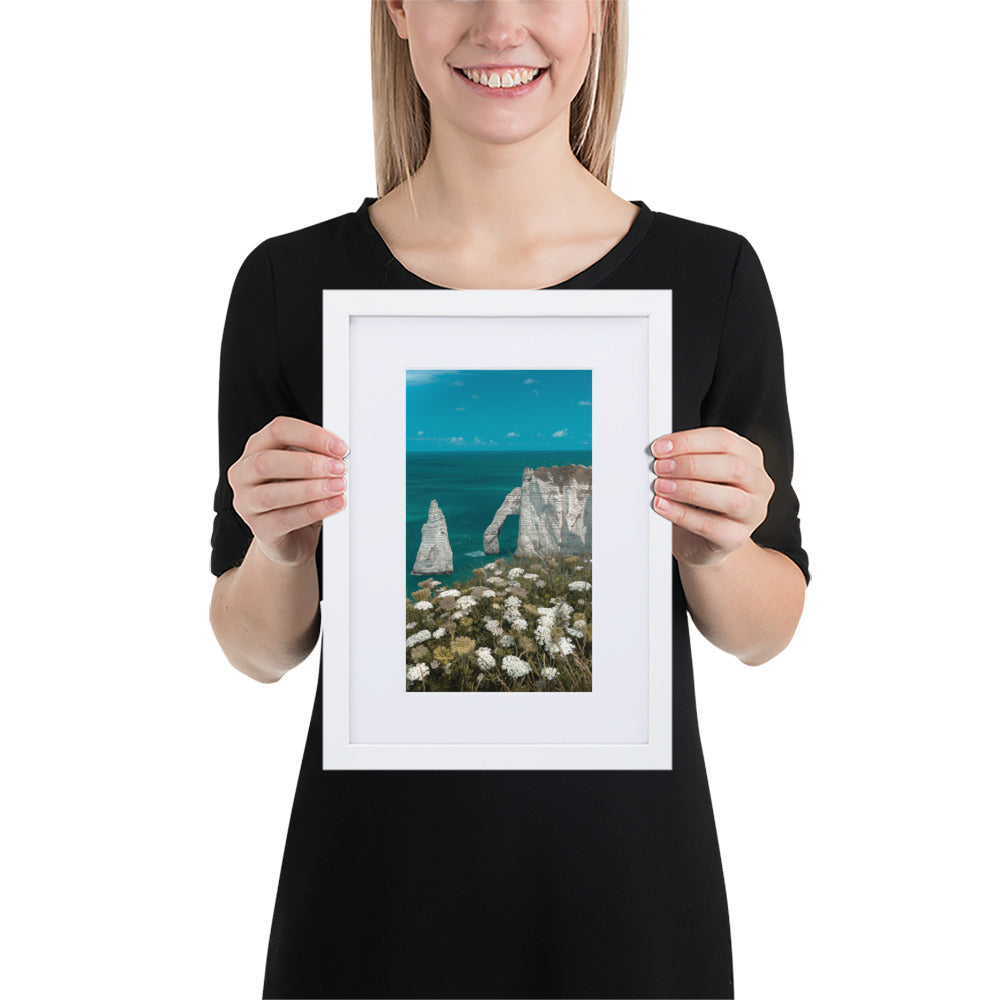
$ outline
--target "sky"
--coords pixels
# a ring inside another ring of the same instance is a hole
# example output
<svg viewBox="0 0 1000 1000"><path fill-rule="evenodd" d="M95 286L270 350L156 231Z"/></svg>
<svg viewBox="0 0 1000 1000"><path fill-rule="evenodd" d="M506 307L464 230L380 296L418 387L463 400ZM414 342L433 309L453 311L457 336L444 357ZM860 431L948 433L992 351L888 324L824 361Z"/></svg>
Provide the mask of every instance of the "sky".
<svg viewBox="0 0 1000 1000"><path fill-rule="evenodd" d="M407 451L542 450L591 449L591 403L592 369L514 369L442 370L408 369L406 395L407 423Z"/></svg>

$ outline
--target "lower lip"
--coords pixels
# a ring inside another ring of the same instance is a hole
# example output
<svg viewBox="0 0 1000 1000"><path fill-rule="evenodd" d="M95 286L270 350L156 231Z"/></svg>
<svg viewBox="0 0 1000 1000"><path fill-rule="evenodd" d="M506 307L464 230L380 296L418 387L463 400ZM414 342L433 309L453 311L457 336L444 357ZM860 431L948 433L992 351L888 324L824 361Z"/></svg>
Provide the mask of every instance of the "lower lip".
<svg viewBox="0 0 1000 1000"><path fill-rule="evenodd" d="M453 72L470 88L482 97L496 99L512 99L524 96L534 91L540 84L542 80L547 74L547 68L540 71L533 80L526 84L507 88L499 87L495 88L476 83L468 78L456 67Z"/></svg>

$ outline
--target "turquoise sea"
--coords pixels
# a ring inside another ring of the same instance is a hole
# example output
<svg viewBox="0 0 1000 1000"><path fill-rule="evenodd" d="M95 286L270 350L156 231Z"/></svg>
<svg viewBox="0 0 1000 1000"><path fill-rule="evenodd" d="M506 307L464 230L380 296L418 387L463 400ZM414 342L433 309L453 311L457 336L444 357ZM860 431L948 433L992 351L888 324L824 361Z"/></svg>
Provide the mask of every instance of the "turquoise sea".
<svg viewBox="0 0 1000 1000"><path fill-rule="evenodd" d="M436 499L444 515L453 556L453 574L432 574L446 586L472 576L472 569L501 556L511 556L516 546L520 517L508 517L499 533L499 553L487 556L483 549L483 534L508 493L521 484L524 468L573 464L592 465L592 452L588 450L422 452L406 452L406 579L405 596L410 596L425 575L411 574L420 543L422 526L426 521L431 500Z"/></svg>

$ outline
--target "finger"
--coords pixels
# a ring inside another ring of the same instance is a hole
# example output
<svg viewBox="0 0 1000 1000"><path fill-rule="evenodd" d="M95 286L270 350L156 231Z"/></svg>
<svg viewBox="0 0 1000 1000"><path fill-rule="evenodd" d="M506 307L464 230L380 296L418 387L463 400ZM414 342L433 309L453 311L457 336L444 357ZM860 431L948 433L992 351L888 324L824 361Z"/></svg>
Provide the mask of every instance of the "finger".
<svg viewBox="0 0 1000 1000"><path fill-rule="evenodd" d="M346 491L346 484L343 477L329 477L322 479L290 480L264 483L251 488L244 493L240 503L240 514L258 515L281 509L291 508L312 502L325 500L335 495L343 495Z"/></svg>
<svg viewBox="0 0 1000 1000"><path fill-rule="evenodd" d="M697 454L684 454L674 457L654 460L653 469L658 476L680 479L701 480L707 482L724 483L740 487L750 492L761 482L762 470L751 463L744 457L727 453L699 453Z"/></svg>
<svg viewBox="0 0 1000 1000"><path fill-rule="evenodd" d="M720 549L732 551L742 543L745 537L745 530L737 523L723 516L681 503L657 497L654 502L655 509L675 525L709 541Z"/></svg>
<svg viewBox="0 0 1000 1000"><path fill-rule="evenodd" d="M347 469L347 464L344 459L327 456L304 450L264 450L249 455L244 459L246 478L247 482L258 483L270 480L311 478L319 479L331 476L343 476Z"/></svg>
<svg viewBox="0 0 1000 1000"><path fill-rule="evenodd" d="M316 500L290 507L279 508L260 515L254 533L270 538L276 538L316 523L334 513L338 513L346 507L346 496L342 495L323 500Z"/></svg>
<svg viewBox="0 0 1000 1000"><path fill-rule="evenodd" d="M694 480L657 479L654 483L654 493L675 502L692 505L707 511L718 513L741 522L748 522L754 513L755 504L753 495L738 487Z"/></svg>
<svg viewBox="0 0 1000 1000"><path fill-rule="evenodd" d="M695 428L662 436L653 441L651 448L654 458L669 457L675 458L678 454L705 453L731 453L739 455L755 464L763 464L763 453L755 443L725 427L712 426Z"/></svg>
<svg viewBox="0 0 1000 1000"><path fill-rule="evenodd" d="M294 417L278 415L249 438L247 444L247 452L295 446L322 454L329 454L343 458L349 453L348 445L339 436L315 424Z"/></svg>

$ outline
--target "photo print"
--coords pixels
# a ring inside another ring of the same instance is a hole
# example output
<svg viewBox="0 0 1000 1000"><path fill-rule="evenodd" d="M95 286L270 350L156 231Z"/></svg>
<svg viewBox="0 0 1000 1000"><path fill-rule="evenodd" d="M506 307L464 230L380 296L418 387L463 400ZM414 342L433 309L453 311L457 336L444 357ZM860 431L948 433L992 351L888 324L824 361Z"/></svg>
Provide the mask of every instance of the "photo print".
<svg viewBox="0 0 1000 1000"><path fill-rule="evenodd" d="M592 554L593 550L592 377L591 369L492 369L454 370L406 369L406 476L405 653L400 672L407 691L543 693L592 690Z"/></svg>

